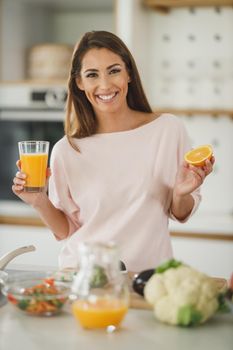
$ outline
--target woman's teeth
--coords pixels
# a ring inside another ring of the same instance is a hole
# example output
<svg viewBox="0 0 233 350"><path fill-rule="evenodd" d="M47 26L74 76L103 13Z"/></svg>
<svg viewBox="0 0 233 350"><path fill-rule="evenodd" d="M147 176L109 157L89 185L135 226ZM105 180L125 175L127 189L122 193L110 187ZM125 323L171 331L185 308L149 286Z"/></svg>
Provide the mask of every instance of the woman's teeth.
<svg viewBox="0 0 233 350"><path fill-rule="evenodd" d="M117 92L113 93L109 95L98 95L98 98L104 101L108 101L112 99L112 98L116 96L117 93L115 93Z"/></svg>

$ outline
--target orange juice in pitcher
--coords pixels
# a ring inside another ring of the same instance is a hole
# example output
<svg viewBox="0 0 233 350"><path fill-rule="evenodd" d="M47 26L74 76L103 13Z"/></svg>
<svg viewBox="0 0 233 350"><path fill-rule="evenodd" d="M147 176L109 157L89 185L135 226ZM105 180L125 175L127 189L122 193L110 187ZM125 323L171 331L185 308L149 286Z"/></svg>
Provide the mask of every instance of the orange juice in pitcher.
<svg viewBox="0 0 233 350"><path fill-rule="evenodd" d="M102 298L93 303L91 302L80 300L75 301L72 305L72 310L73 314L83 327L88 329L99 328L106 328L109 326L113 326L118 327L128 310L128 305L123 301L119 299L108 299Z"/></svg>
<svg viewBox="0 0 233 350"><path fill-rule="evenodd" d="M70 299L73 300L72 307L72 312L75 318L82 327L88 329L96 329L100 328L108 330L106 331L117 329L121 324L128 310L129 304L129 293L127 277L120 269L120 263L118 249L115 243L111 242L106 243L96 242L81 242L78 247L79 261L79 270L72 283Z"/></svg>

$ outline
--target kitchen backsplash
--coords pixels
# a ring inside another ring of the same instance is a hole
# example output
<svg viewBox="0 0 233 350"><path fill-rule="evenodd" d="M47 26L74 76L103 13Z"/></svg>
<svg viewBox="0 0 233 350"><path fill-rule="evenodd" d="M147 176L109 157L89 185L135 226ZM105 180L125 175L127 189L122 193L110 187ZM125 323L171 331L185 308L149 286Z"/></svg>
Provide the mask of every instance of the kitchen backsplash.
<svg viewBox="0 0 233 350"><path fill-rule="evenodd" d="M154 105L159 106L185 108L222 108L229 109L233 107L233 7L188 8L174 9L167 14L162 14L154 11L150 11L147 16L149 31L148 58L153 64L149 65L150 88L148 90L150 98Z"/></svg>
<svg viewBox="0 0 233 350"><path fill-rule="evenodd" d="M186 109L213 110L233 110L233 7L214 7L202 8L184 8L174 9L165 14L150 10L144 13L141 19L147 27L147 42L151 43L147 47L147 54L148 64L144 65L146 81L146 86L151 104L156 108ZM209 115L201 114L186 115L181 116L189 132L193 147L204 144L213 144L216 161L213 175L207 178L202 189L203 198L199 211L208 212L220 214L233 214L233 183L232 179L233 169L232 155L233 147L233 122L232 115L222 114Z"/></svg>

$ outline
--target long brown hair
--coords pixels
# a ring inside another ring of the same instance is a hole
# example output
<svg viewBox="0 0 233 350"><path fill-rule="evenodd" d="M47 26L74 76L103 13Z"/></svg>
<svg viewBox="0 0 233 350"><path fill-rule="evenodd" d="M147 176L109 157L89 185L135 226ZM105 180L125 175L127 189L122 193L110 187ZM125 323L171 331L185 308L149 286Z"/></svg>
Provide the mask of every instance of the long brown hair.
<svg viewBox="0 0 233 350"><path fill-rule="evenodd" d="M133 57L126 45L125 45L121 39L112 33L105 31L92 31L84 34L84 35L76 47L73 54L72 63L68 84L68 93L66 109L65 132L71 145L73 145L72 138L83 138L95 134L97 129L97 119L95 113L91 104L86 97L85 92L79 89L76 83L76 79L80 77L80 73L82 65L82 60L87 51L94 48L105 48L110 50L121 57L126 66L126 68L130 77L130 82L128 88L127 100L128 106L132 109L139 111L151 113L152 111L144 92L139 74Z"/></svg>

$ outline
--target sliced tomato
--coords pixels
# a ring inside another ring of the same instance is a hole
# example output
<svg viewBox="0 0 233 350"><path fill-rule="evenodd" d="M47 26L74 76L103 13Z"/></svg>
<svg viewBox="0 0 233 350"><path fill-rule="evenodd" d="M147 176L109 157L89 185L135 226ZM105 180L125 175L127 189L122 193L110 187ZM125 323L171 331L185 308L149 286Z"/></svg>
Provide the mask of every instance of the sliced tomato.
<svg viewBox="0 0 233 350"><path fill-rule="evenodd" d="M7 297L8 301L14 304L17 304L18 302L12 294L8 294Z"/></svg>

